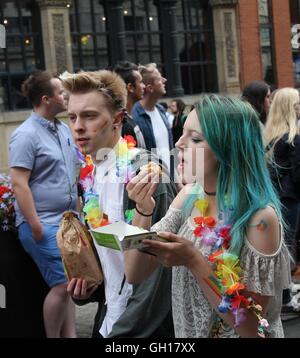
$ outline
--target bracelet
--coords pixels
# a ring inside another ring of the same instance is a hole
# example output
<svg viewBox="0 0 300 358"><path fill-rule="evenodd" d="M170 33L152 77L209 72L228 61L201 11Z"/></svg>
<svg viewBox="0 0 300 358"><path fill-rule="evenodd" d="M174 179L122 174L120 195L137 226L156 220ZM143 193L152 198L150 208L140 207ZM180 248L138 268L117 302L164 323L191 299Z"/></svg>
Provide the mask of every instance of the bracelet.
<svg viewBox="0 0 300 358"><path fill-rule="evenodd" d="M142 216L147 217L151 217L153 215L154 211L150 214L145 214L139 211L137 207L137 206L136 204L135 210Z"/></svg>

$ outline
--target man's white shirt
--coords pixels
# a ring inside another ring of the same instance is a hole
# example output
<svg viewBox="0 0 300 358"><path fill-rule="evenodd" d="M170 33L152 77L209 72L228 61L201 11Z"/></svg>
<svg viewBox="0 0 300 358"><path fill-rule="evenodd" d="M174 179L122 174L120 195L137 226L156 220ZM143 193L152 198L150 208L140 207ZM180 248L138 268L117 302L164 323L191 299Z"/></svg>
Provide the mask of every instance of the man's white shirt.
<svg viewBox="0 0 300 358"><path fill-rule="evenodd" d="M158 152L155 153L163 160L163 162L167 165L169 172L170 170L170 159L169 138L169 134L166 126L157 108L155 107L154 111L150 111L146 110L144 111L150 116L154 135Z"/></svg>
<svg viewBox="0 0 300 358"><path fill-rule="evenodd" d="M118 319L124 311L126 307L128 298L132 295L132 285L128 284L126 280L123 282L125 273L124 258L122 252L97 245L95 241L96 248L101 262L104 277L105 293L107 308L107 312L99 332L104 338L108 336L112 329L113 325ZM99 164L95 165L95 173L94 190L99 196L99 202L101 210L108 215L110 224L124 219L123 199L125 186L116 175L115 151L111 150L107 155L107 159Z"/></svg>

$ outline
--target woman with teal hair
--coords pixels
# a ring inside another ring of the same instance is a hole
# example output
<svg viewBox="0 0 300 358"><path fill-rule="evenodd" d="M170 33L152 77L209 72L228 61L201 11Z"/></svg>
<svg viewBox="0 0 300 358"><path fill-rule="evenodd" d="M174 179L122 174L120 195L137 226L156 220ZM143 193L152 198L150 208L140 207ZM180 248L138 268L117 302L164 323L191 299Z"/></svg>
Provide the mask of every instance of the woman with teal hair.
<svg viewBox="0 0 300 358"><path fill-rule="evenodd" d="M284 337L280 318L282 290L289 286L290 281L288 252L282 238L280 205L272 187L265 160L265 154L257 115L250 105L238 99L216 95L203 95L185 122L183 134L176 145L179 150L179 169L182 179L187 183L172 203L165 217L150 229L159 232L160 240L143 240L143 250L130 250L125 253L126 273L129 282L139 282L148 276L158 265L173 266L172 293L173 318L176 338L219 337ZM150 173L150 183L143 179L149 174L142 172L127 185L128 194L136 203L136 212L133 224L148 229L151 225L151 214L155 206L152 194L155 187L154 176Z"/></svg>

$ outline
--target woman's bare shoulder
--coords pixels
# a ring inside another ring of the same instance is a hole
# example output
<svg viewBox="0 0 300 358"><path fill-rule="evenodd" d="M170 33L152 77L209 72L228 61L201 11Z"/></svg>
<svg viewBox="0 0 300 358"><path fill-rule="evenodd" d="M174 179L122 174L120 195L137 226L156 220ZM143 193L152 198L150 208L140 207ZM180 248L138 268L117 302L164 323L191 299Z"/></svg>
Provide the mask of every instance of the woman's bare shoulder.
<svg viewBox="0 0 300 358"><path fill-rule="evenodd" d="M171 205L173 208L177 209L181 209L183 204L187 197L191 192L193 188L194 184L186 184L180 191L175 198Z"/></svg>
<svg viewBox="0 0 300 358"><path fill-rule="evenodd" d="M281 237L279 221L278 217L275 211L272 207L269 206L257 211L252 217L248 225L247 234L247 239L252 246L258 251L263 254L267 255L271 255L277 252L280 244Z"/></svg>

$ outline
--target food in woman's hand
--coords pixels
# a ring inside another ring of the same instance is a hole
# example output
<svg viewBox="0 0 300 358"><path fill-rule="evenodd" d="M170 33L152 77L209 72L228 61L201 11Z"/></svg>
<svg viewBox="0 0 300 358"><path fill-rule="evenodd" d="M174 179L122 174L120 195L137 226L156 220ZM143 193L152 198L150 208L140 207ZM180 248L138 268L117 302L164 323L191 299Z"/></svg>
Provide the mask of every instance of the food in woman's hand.
<svg viewBox="0 0 300 358"><path fill-rule="evenodd" d="M163 173L161 168L157 163L150 161L150 162L145 165L144 165L140 168L141 172L148 172L148 174L154 173L160 176L162 176Z"/></svg>

